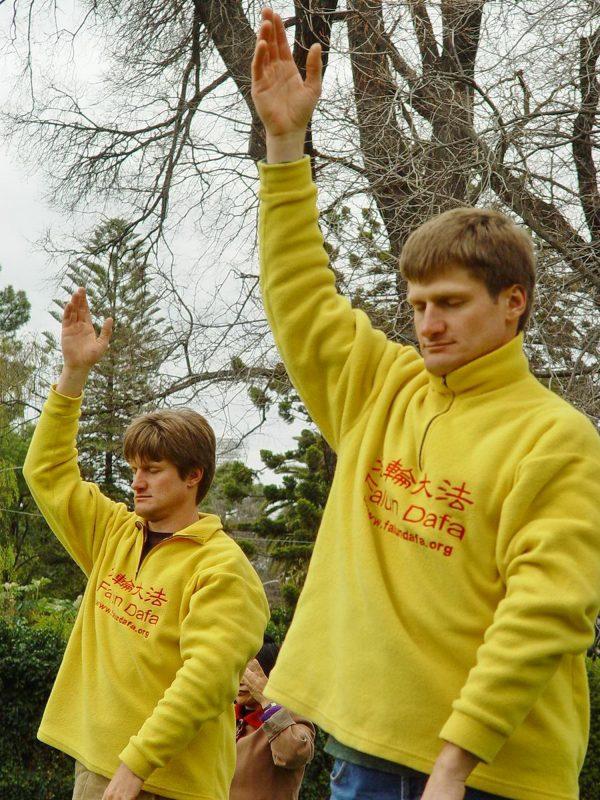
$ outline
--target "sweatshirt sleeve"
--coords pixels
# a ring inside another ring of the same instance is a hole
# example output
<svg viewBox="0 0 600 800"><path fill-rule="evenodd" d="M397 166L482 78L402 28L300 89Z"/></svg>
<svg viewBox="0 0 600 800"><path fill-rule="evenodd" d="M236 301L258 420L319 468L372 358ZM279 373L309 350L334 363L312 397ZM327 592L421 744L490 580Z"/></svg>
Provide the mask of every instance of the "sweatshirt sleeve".
<svg viewBox="0 0 600 800"><path fill-rule="evenodd" d="M81 408L82 397L74 398L61 395L53 388L44 406L29 447L23 469L23 474L37 505L51 529L86 575L90 573L108 524L119 505L102 494L96 485L82 480L77 461L76 439Z"/></svg>
<svg viewBox="0 0 600 800"><path fill-rule="evenodd" d="M499 568L506 590L477 654L477 660L440 734L441 738L470 751L485 762L491 762L506 740L525 718L557 670L562 659L582 656L593 641L595 621L600 603L600 496L598 478L600 471L600 444L596 433L586 420L584 433L562 429L549 432L544 438L543 453L534 453L520 464L513 489L504 504L497 545Z"/></svg>
<svg viewBox="0 0 600 800"><path fill-rule="evenodd" d="M146 781L154 770L167 764L175 754L182 750L197 733L203 723L217 717L230 708L233 714L233 703L239 687L240 675L249 660L260 648L269 615L268 605L260 580L243 555L220 569L212 569L210 573L200 577L181 627L180 644L182 663L172 682L150 716L118 757L139 777Z"/></svg>
<svg viewBox="0 0 600 800"><path fill-rule="evenodd" d="M348 300L338 294L319 227L316 203L316 187L312 184L309 158L297 162L259 166L261 178L259 233L261 270L261 287L265 309L277 346L292 382L314 420L334 450L346 431L351 428L385 379L392 364L400 358L406 361L407 377L419 369L421 360L413 348L400 346L389 341L382 332L373 328L367 316L361 310L353 310Z"/></svg>

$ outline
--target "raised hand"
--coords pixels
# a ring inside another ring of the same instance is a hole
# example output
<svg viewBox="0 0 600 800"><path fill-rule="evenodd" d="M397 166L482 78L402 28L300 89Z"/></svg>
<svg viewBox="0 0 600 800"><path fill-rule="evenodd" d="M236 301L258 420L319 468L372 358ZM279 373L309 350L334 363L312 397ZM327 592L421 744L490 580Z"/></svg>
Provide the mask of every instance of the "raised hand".
<svg viewBox="0 0 600 800"><path fill-rule="evenodd" d="M105 320L99 336L97 336L93 324L84 288L78 288L66 305L63 313L61 337L61 343L64 365L71 368L84 368L89 369L101 359L109 345L113 322L112 317Z"/></svg>
<svg viewBox="0 0 600 800"><path fill-rule="evenodd" d="M243 681L252 697L263 707L268 701L264 696L263 691L267 683L267 677L263 671L259 663L256 659L252 659L247 666L243 676Z"/></svg>
<svg viewBox="0 0 600 800"><path fill-rule="evenodd" d="M302 157L305 130L321 93L321 46L315 43L308 53L306 67L306 78L304 82L292 56L281 17L267 7L262 13L262 22L259 31L252 66L252 97L258 113L265 127L267 138L268 160L292 160L285 156ZM284 147L286 152L279 153Z"/></svg>
<svg viewBox="0 0 600 800"><path fill-rule="evenodd" d="M107 350L112 332L113 322L112 318L106 319L98 336L93 325L84 287L79 288L73 294L70 300L65 306L62 320L61 343L63 359L63 369L56 389L61 393L75 397L81 393L89 371L102 357Z"/></svg>

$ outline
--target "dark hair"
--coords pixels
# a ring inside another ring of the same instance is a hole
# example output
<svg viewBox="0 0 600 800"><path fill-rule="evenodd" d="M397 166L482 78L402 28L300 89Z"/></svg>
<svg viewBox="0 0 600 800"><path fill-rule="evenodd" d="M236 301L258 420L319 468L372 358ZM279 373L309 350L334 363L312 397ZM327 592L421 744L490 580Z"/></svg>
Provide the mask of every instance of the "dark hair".
<svg viewBox="0 0 600 800"><path fill-rule="evenodd" d="M275 663L279 652L279 648L272 637L268 634L264 634L263 644L256 656L256 658L266 676L268 677Z"/></svg>

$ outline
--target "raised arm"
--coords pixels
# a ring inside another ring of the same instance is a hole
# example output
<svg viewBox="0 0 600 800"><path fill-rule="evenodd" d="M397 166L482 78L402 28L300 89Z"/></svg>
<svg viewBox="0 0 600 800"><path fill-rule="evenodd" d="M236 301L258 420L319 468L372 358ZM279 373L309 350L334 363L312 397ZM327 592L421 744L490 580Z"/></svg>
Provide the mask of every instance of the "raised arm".
<svg viewBox="0 0 600 800"><path fill-rule="evenodd" d="M411 365L399 381L419 371L415 351L389 342L381 331L374 331L366 314L352 309L347 299L338 294L318 223L316 188L312 182L309 160L302 157L305 132L321 91L320 47L314 44L308 55L306 77L303 81L293 60L281 18L266 8L259 33L253 65L253 99L266 130L268 163L259 166L261 176L259 233L261 270L261 288L266 315L289 376L312 417L332 447L337 451L345 434L378 394L395 361L400 357Z"/></svg>
<svg viewBox="0 0 600 800"><path fill-rule="evenodd" d="M94 542L98 541L96 530L104 530L107 522L117 505L101 494L97 486L83 481L78 470L76 443L82 391L91 367L100 360L107 348L112 330L112 319L106 320L98 337L94 329L84 290L80 287L65 306L63 315L61 341L63 357L63 369L56 388L51 391L33 436L25 462L23 473L35 500L49 526L84 572L89 573L94 559Z"/></svg>

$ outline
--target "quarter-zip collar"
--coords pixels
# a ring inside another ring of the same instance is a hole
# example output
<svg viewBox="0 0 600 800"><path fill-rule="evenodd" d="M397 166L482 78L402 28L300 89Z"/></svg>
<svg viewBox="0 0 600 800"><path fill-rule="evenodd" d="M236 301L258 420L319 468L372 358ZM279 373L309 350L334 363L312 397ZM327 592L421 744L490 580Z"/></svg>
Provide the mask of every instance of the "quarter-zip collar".
<svg viewBox="0 0 600 800"><path fill-rule="evenodd" d="M178 531L174 531L170 538L186 538L202 544L206 543L217 531L222 530L221 520L218 516L211 514L199 514L199 519L195 522L185 528ZM142 518L138 518L135 524L137 528L145 534L147 530L147 522Z"/></svg>
<svg viewBox="0 0 600 800"><path fill-rule="evenodd" d="M529 365L523 350L523 334L520 333L509 342L501 347L449 373L445 376L436 376L429 373L429 386L435 392L443 395L472 394L482 394L502 387L522 379L529 375Z"/></svg>

